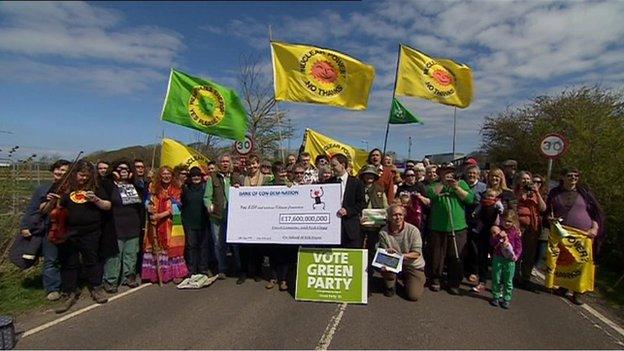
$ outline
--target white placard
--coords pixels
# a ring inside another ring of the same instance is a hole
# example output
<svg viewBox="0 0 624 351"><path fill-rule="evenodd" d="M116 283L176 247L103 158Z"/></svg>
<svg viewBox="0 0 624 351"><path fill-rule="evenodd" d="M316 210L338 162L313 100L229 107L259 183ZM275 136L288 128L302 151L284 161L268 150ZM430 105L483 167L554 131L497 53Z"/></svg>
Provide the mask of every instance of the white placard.
<svg viewBox="0 0 624 351"><path fill-rule="evenodd" d="M226 239L227 243L270 243L312 245L340 244L341 219L336 214L341 207L341 184L316 184L318 185L280 186L243 187L236 188L231 187L229 191L228 221Z"/></svg>
<svg viewBox="0 0 624 351"><path fill-rule="evenodd" d="M384 267L391 272L397 273L401 272L402 268L403 259L403 255L396 253L388 253L384 248L378 248L375 254L372 264L373 267L381 268Z"/></svg>

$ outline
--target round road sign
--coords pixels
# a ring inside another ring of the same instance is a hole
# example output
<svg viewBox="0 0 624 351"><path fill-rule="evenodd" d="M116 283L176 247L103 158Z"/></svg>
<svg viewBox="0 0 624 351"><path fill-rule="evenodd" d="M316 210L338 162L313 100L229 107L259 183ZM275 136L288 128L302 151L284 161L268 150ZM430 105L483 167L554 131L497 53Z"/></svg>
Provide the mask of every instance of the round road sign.
<svg viewBox="0 0 624 351"><path fill-rule="evenodd" d="M235 148L237 152L241 155L246 155L250 153L253 149L253 143L252 139L248 136L245 136L245 139L238 141L235 142Z"/></svg>
<svg viewBox="0 0 624 351"><path fill-rule="evenodd" d="M567 149L568 143L566 139L560 134L553 133L545 136L542 140L540 144L540 150L545 157L549 158L557 158L563 155Z"/></svg>

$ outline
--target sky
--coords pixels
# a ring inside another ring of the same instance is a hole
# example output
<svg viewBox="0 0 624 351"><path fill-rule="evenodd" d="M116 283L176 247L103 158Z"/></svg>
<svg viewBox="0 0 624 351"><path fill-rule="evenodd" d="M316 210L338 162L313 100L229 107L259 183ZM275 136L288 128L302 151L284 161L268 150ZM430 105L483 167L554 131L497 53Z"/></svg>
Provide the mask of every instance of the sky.
<svg viewBox="0 0 624 351"><path fill-rule="evenodd" d="M433 57L448 58L469 65L473 71L475 95L472 104L465 109L457 109L457 152L467 153L478 149L481 143L480 129L485 117L529 103L531 98L585 85L622 89L624 73L624 1L395 1L207 2L0 2L0 158L6 157L7 149L19 144L21 154L56 154L69 157L81 149L88 152L157 143L161 135L189 143L197 140L197 134L189 129L159 120L170 70L174 68L237 89L241 56L256 56L266 82L273 82L269 44L269 25L274 40L314 45L338 50L374 66L376 74L367 109L363 111L346 110L322 105L279 102L280 111L285 111L295 130L294 137L282 145L296 149L307 127L359 148L382 147L392 95L399 43L404 43ZM400 101L414 113L422 117L423 125L390 125L387 150L396 151L400 158L408 156L408 139L412 137L411 157L420 158L426 154L451 152L454 108L422 99L405 97Z"/></svg>

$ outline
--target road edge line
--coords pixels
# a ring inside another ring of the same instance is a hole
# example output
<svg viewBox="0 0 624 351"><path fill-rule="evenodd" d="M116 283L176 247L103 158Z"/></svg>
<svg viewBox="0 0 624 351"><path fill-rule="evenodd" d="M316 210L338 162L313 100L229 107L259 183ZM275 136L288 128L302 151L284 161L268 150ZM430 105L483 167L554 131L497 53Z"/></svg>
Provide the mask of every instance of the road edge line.
<svg viewBox="0 0 624 351"><path fill-rule="evenodd" d="M101 306L105 306L107 304L100 304L94 303L74 312L56 319L39 326L26 331L21 335L21 339L35 334L46 329L70 319L81 314L89 311ZM113 296L109 298L108 302L111 302L135 292L140 290L153 284L151 283L145 283L136 288L130 289L122 293Z"/></svg>
<svg viewBox="0 0 624 351"><path fill-rule="evenodd" d="M624 338L624 329L598 311L591 307L586 303L580 306L579 306L610 327L618 333ZM545 275L536 269L535 268L534 274L538 277L543 281L545 281Z"/></svg>
<svg viewBox="0 0 624 351"><path fill-rule="evenodd" d="M329 322L315 349L317 351L323 351L327 350L330 345L336 330L338 326L347 307L347 303L343 303L337 307L337 312L332 317Z"/></svg>

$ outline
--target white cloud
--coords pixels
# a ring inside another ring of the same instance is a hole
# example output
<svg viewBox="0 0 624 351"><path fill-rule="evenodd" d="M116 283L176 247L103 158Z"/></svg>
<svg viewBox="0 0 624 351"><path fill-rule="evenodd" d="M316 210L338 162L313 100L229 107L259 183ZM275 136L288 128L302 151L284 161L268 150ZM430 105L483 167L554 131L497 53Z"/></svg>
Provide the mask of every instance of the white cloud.
<svg viewBox="0 0 624 351"><path fill-rule="evenodd" d="M142 67L170 67L175 61L176 56L184 47L179 34L161 28L148 26L136 27L121 26L124 19L123 15L116 11L101 8L82 2L1 2L0 7L0 17L4 20L0 28L0 52L26 56L33 59L61 58L75 60L84 60L93 59L108 63L130 64ZM25 69L30 66L25 66L20 69ZM58 69L65 69L61 65ZM16 58L16 62L22 61Z"/></svg>

